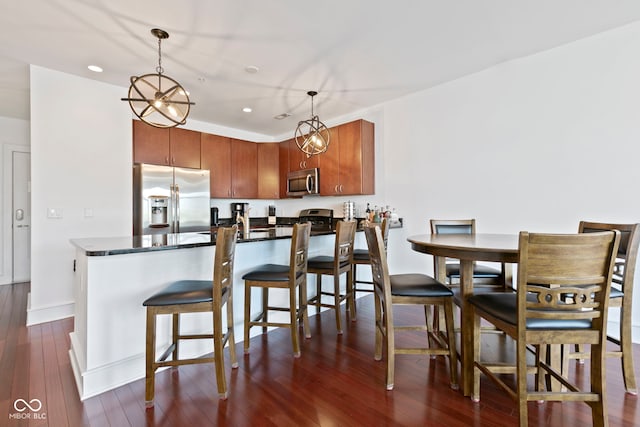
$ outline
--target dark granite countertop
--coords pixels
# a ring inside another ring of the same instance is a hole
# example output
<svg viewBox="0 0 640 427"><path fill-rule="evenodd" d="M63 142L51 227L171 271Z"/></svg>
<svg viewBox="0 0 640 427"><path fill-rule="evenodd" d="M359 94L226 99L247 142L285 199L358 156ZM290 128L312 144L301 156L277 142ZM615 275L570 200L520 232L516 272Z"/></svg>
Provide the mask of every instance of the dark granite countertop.
<svg viewBox="0 0 640 427"><path fill-rule="evenodd" d="M166 250L183 249L215 245L217 227L212 227L210 232L197 232L131 236L124 237L87 238L71 239L71 244L85 252L87 256L102 256L128 254ZM293 226L277 226L276 227L252 228L246 238L240 230L237 243L245 243L279 239L291 239ZM312 231L312 236L331 234L335 231Z"/></svg>

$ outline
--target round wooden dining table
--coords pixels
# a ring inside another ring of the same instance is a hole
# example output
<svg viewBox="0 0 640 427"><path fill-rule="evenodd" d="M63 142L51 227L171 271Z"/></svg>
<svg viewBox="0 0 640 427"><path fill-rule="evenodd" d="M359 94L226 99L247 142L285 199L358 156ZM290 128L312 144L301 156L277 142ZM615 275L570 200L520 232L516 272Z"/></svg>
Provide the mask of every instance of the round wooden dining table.
<svg viewBox="0 0 640 427"><path fill-rule="evenodd" d="M465 309L466 299L473 291L473 266L475 261L482 261L499 262L503 264L503 275L506 284L511 282L511 271L510 264L518 263L518 234L494 234L477 233L473 234L424 234L411 236L407 239L411 244L413 250L434 256L436 279L444 283L446 282L445 271L445 258L454 258L460 260L461 322L461 346L460 350L462 367L461 372L462 389L465 396L471 396L474 364L473 355L473 316L470 310Z"/></svg>

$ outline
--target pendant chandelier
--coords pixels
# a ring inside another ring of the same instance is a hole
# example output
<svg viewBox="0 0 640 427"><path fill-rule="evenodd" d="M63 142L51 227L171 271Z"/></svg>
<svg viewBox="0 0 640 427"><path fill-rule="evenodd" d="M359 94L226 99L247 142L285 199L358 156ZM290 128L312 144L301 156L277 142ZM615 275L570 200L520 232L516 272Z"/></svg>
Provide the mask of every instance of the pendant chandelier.
<svg viewBox="0 0 640 427"><path fill-rule="evenodd" d="M311 97L311 118L308 120L300 121L295 132L295 140L296 144L300 150L307 154L308 157L326 152L328 148L330 140L330 133L327 127L320 121L318 116L314 115L313 104L313 97L318 93L315 91L310 91L306 93Z"/></svg>
<svg viewBox="0 0 640 427"><path fill-rule="evenodd" d="M163 74L161 50L161 41L168 38L169 34L165 31L160 29L151 29L152 35L158 38L158 64L155 74L146 74L138 77L133 75L130 79L131 85L129 89L127 98L122 98L123 101L128 101L133 113L142 121L152 126L160 128L168 128L185 124L191 107L194 103L189 100L188 92L175 80Z"/></svg>

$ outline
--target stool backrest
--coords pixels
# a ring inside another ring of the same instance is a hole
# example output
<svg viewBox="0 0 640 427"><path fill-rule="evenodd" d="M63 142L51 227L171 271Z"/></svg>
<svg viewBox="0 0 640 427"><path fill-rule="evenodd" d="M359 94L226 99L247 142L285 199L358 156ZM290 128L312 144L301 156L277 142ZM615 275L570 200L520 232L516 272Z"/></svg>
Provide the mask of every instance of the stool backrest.
<svg viewBox="0 0 640 427"><path fill-rule="evenodd" d="M292 275L290 279L306 278L307 270L309 241L310 239L311 223L308 222L304 223L298 223L294 225L291 244L290 263L291 268L290 273Z"/></svg>
<svg viewBox="0 0 640 427"><path fill-rule="evenodd" d="M213 284L213 301L223 301L222 294L226 292L232 292L233 286L234 262L235 248L237 239L238 229L237 224L230 227L223 227L218 229L216 241L214 261Z"/></svg>
<svg viewBox="0 0 640 427"><path fill-rule="evenodd" d="M338 221L336 231L336 236L334 258L336 268L340 268L348 265L350 269L353 260L354 242L357 223L356 221Z"/></svg>
<svg viewBox="0 0 640 427"><path fill-rule="evenodd" d="M391 289L387 259L382 231L377 225L371 224L364 227L364 231L368 247L372 273L372 279L375 297L376 311L379 306L387 316L392 316ZM389 337L392 337L393 333L391 331Z"/></svg>
<svg viewBox="0 0 640 427"><path fill-rule="evenodd" d="M568 234L548 234L521 232L519 238L518 285L518 328L523 331L527 326L526 319L571 320L578 322L591 321L590 327L581 330L602 330L606 325L606 321L611 279L620 238L620 232L615 230L596 233ZM554 329L551 324L548 329Z"/></svg>

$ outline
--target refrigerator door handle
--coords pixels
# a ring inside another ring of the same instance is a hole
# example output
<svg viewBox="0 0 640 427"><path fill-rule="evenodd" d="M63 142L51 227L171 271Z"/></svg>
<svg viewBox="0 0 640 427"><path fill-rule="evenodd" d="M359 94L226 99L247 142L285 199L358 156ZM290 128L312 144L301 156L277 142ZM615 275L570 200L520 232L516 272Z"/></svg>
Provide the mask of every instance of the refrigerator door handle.
<svg viewBox="0 0 640 427"><path fill-rule="evenodd" d="M174 185L175 209L175 214L174 218L175 222L174 232L179 234L180 230L180 189L178 185Z"/></svg>

